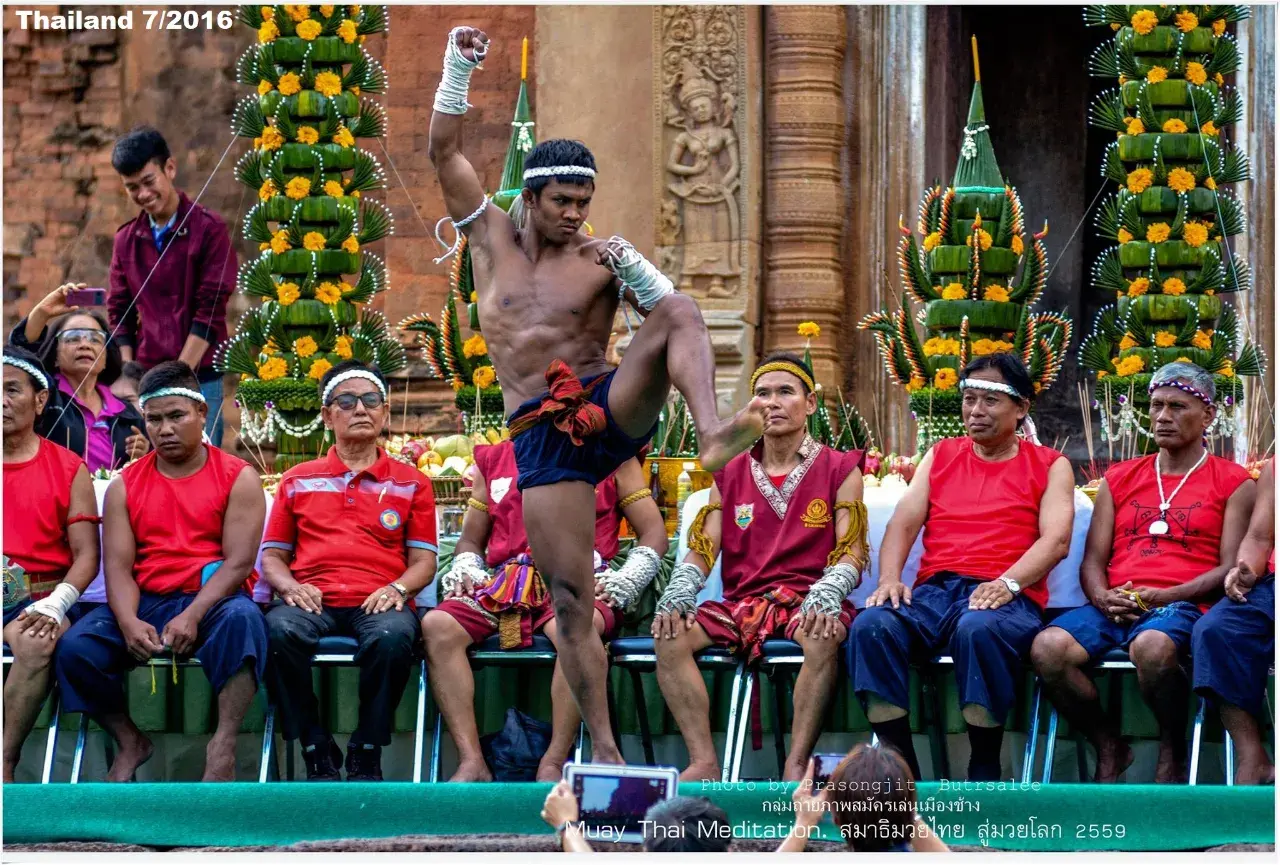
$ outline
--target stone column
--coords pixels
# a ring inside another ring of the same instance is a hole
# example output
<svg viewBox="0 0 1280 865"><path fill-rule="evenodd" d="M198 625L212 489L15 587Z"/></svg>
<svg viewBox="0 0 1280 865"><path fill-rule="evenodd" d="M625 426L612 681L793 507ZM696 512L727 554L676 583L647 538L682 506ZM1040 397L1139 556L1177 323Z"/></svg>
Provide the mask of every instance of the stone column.
<svg viewBox="0 0 1280 865"><path fill-rule="evenodd" d="M766 248L765 287L766 308L764 350L802 350L805 342L796 331L800 321L815 321L823 330L811 347L816 377L830 388L845 382L837 343L847 338L841 245L845 231L842 186L842 156L845 140L845 116L842 95L846 11L841 6L772 6L765 9L766 62L767 80L765 85L767 185L765 197ZM868 82L877 91L881 84Z"/></svg>

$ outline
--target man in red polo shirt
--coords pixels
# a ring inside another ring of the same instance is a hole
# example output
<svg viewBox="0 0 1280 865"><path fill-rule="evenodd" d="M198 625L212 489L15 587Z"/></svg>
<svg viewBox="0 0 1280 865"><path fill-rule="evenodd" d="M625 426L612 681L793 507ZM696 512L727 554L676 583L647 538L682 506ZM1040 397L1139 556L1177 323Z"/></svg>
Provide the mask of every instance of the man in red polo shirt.
<svg viewBox="0 0 1280 865"><path fill-rule="evenodd" d="M763 440L716 473L709 504L690 527L690 554L675 569L658 604L653 626L659 686L686 742L691 762L681 777L685 780L718 780L721 774L710 728L708 692L693 656L710 645L726 646L752 663L759 658L765 639L793 639L801 645L805 658L795 685L791 748L782 774L786 781L803 777L838 677L838 651L855 612L846 596L855 588L866 561L866 511L862 501L861 451L838 452L813 440L807 433L807 420L818 408L812 371L795 355L776 354L766 358L751 377L752 396L767 409ZM697 604L697 597L719 552L723 555L723 600Z"/></svg>
<svg viewBox="0 0 1280 865"><path fill-rule="evenodd" d="M110 267L110 291L106 306L124 362L137 361L148 369L163 361L182 360L196 372L208 409L205 430L211 442L220 447L222 435L222 376L214 367L214 349L227 338L226 305L234 290L238 262L225 224L218 215L191 200L175 186L177 168L164 137L154 128L140 127L117 139L111 160L132 202L141 208L139 215L116 230Z"/></svg>
<svg viewBox="0 0 1280 865"><path fill-rule="evenodd" d="M342 754L320 722L311 676L311 659L322 636L353 636L359 643L359 722L347 746L347 780L382 781L381 747L390 744L394 713L409 678L418 626L411 599L433 580L437 553L435 505L429 479L412 467L390 459L375 443L387 419L386 383L378 369L352 359L331 368L321 380L322 417L337 441L326 457L297 465L282 476L263 544L263 575L279 597L266 612L271 660L267 676L268 691L279 712L286 740L302 738L308 780L338 780Z"/></svg>

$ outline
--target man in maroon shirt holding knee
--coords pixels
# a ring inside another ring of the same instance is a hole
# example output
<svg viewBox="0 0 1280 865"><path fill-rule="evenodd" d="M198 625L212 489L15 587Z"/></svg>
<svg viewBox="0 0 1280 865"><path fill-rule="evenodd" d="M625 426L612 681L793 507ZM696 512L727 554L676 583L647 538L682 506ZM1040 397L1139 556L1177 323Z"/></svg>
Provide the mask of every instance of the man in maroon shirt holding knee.
<svg viewBox="0 0 1280 865"><path fill-rule="evenodd" d="M225 223L215 213L192 201L175 186L176 164L162 135L152 127L138 127L115 142L111 161L132 201L142 209L136 218L119 227L115 236L110 269L110 290L106 307L125 362L135 360L148 369L163 361L182 360L196 372L208 409L205 432L216 446L222 444L222 375L213 368L214 349L226 338L226 304L235 287L237 261Z"/></svg>

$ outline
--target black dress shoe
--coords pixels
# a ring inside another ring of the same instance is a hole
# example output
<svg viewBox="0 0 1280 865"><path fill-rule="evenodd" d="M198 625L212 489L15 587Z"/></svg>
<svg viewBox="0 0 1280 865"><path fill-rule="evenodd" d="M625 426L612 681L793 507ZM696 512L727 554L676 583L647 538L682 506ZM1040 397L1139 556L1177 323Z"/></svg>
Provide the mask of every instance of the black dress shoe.
<svg viewBox="0 0 1280 865"><path fill-rule="evenodd" d="M348 745L346 761L347 781L383 781L381 765L381 748L377 746L370 748Z"/></svg>
<svg viewBox="0 0 1280 865"><path fill-rule="evenodd" d="M309 751L304 749L303 754L308 781L341 781L340 770L342 755L341 751L331 738L327 743L318 745Z"/></svg>

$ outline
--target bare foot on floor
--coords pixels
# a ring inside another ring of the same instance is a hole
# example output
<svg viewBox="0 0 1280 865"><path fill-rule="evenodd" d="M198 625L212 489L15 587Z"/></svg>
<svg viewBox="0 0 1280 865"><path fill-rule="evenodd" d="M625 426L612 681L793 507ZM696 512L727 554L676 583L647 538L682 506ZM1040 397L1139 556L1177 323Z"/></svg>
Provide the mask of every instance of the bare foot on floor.
<svg viewBox="0 0 1280 865"><path fill-rule="evenodd" d="M1188 779L1188 774L1185 756L1182 760L1175 759L1172 747L1163 743L1160 746L1154 782L1160 784L1186 784Z"/></svg>
<svg viewBox="0 0 1280 865"><path fill-rule="evenodd" d="M721 781L721 767L713 762L707 763L692 763L679 775L679 780L683 782L690 781Z"/></svg>
<svg viewBox="0 0 1280 865"><path fill-rule="evenodd" d="M208 782L233 782L235 778L235 738L225 741L219 740L216 736L207 744L205 770L201 781Z"/></svg>
<svg viewBox="0 0 1280 865"><path fill-rule="evenodd" d="M1259 761L1249 762L1240 759L1236 767L1235 784L1241 786L1265 784L1274 784L1274 766L1267 758L1264 751Z"/></svg>
<svg viewBox="0 0 1280 865"><path fill-rule="evenodd" d="M480 758L475 760L465 760L460 763L454 775L450 778L450 782L490 782L494 779L492 774L484 760Z"/></svg>
<svg viewBox="0 0 1280 865"><path fill-rule="evenodd" d="M564 759L550 758L544 755L538 766L536 777L536 782L547 782L556 783L563 779L563 773Z"/></svg>
<svg viewBox="0 0 1280 865"><path fill-rule="evenodd" d="M626 765L626 761L616 747L608 748L593 743L590 752L591 762L596 763L620 765Z"/></svg>
<svg viewBox="0 0 1280 865"><path fill-rule="evenodd" d="M1104 740L1097 746L1097 760L1094 779L1095 783L1115 783L1133 762L1134 756L1131 749L1126 742L1118 738Z"/></svg>
<svg viewBox="0 0 1280 865"><path fill-rule="evenodd" d="M764 403L758 398L754 398L747 406L731 418L722 422L707 432L699 431L700 461L703 470L713 472L722 468L734 457L750 448L762 436L764 424Z"/></svg>
<svg viewBox="0 0 1280 865"><path fill-rule="evenodd" d="M118 741L119 749L106 777L107 782L127 782L133 779L136 770L152 756L154 748L153 743L146 737L139 733L136 738Z"/></svg>

